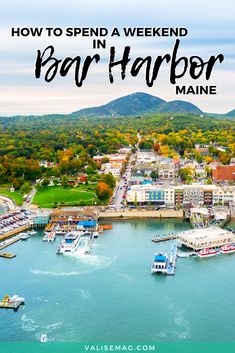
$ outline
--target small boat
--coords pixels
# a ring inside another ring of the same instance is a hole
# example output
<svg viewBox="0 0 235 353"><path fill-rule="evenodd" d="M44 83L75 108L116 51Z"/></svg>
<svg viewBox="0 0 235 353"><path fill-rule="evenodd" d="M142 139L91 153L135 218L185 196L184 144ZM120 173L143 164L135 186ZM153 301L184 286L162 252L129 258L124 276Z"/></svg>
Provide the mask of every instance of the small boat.
<svg viewBox="0 0 235 353"><path fill-rule="evenodd" d="M94 238L98 238L99 232L98 231L94 231L93 234Z"/></svg>
<svg viewBox="0 0 235 353"><path fill-rule="evenodd" d="M197 253L195 252L185 252L181 251L177 253L177 257L182 258L187 258L197 256Z"/></svg>
<svg viewBox="0 0 235 353"><path fill-rule="evenodd" d="M160 273L167 274L168 261L168 257L166 253L156 253L154 257L153 264L152 262L151 272L154 273Z"/></svg>
<svg viewBox="0 0 235 353"><path fill-rule="evenodd" d="M234 253L235 251L235 246L232 244L228 245L226 245L222 247L221 246L220 252L224 254Z"/></svg>
<svg viewBox="0 0 235 353"><path fill-rule="evenodd" d="M36 235L38 233L34 230L32 230L27 232L29 233L27 234L32 235Z"/></svg>
<svg viewBox="0 0 235 353"><path fill-rule="evenodd" d="M43 343L47 342L48 341L47 334L41 334L40 338L40 342Z"/></svg>
<svg viewBox="0 0 235 353"><path fill-rule="evenodd" d="M26 239L30 238L30 234L26 233L21 233L21 240L28 240Z"/></svg>
<svg viewBox="0 0 235 353"><path fill-rule="evenodd" d="M206 248L208 249L204 249L200 251L199 250L198 256L201 258L211 257L216 255L220 253L221 252L217 249L210 249Z"/></svg>

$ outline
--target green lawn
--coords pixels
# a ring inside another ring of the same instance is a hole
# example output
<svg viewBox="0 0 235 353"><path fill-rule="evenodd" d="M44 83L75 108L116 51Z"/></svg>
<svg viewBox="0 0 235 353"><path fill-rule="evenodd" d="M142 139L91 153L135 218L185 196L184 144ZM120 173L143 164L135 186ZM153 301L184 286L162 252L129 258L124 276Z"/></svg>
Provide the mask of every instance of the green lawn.
<svg viewBox="0 0 235 353"><path fill-rule="evenodd" d="M48 187L41 190L38 190L32 202L43 208L50 208L58 206L64 206L62 205L68 206L91 205L98 204L98 200L94 191L85 191L80 188L68 188L66 189L60 186L56 186L54 187Z"/></svg>
<svg viewBox="0 0 235 353"><path fill-rule="evenodd" d="M0 189L0 195L3 195L10 198L11 199L18 205L22 205L23 201L23 195L18 192L10 192L10 190L9 189L1 188Z"/></svg>

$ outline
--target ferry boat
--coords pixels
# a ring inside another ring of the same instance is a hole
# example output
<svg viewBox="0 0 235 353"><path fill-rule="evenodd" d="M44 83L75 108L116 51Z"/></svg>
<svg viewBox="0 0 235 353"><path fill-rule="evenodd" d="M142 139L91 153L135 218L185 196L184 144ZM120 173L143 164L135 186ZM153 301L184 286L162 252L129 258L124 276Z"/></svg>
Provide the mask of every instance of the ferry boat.
<svg viewBox="0 0 235 353"><path fill-rule="evenodd" d="M221 250L221 253L225 254L234 253L235 251L235 245L231 244L230 245L226 245L222 247L221 246L220 252Z"/></svg>
<svg viewBox="0 0 235 353"><path fill-rule="evenodd" d="M154 257L153 264L152 262L151 272L154 273L160 273L167 274L168 261L168 257L166 253L156 253Z"/></svg>
<svg viewBox="0 0 235 353"><path fill-rule="evenodd" d="M217 249L210 249L206 248L208 249L204 249L200 251L199 250L198 256L201 258L211 257L216 255L220 253L221 252Z"/></svg>
<svg viewBox="0 0 235 353"><path fill-rule="evenodd" d="M62 241L60 246L58 250L58 253L63 254L71 254L75 253L79 246L81 242L81 235L77 233L73 232L68 232L70 233L67 233Z"/></svg>

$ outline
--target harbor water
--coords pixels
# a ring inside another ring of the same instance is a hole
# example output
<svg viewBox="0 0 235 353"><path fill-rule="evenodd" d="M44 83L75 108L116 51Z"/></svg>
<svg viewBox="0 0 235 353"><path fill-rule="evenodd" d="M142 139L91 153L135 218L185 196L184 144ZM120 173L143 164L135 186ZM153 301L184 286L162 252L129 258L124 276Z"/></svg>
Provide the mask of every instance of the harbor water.
<svg viewBox="0 0 235 353"><path fill-rule="evenodd" d="M175 276L151 275L150 271L154 253L158 251L170 252L171 242L155 244L150 240L158 234L163 234L190 229L190 224L184 220L129 220L112 222L113 229L105 232L95 239L91 255L77 255L71 256L57 255L56 251L61 240L59 235L54 243L42 242L42 231L26 241L20 241L7 249L18 256L12 260L0 258L1 296L17 294L25 298L25 304L17 311L2 309L0 313L0 341L38 341L43 333L47 334L49 340L56 342L66 341L123 342L128 341L163 342L188 341L234 341L235 308L233 304L235 288L234 274L235 262L235 255L220 255L205 259L193 258L181 258L177 260ZM235 223L231 222L229 226L235 228Z"/></svg>

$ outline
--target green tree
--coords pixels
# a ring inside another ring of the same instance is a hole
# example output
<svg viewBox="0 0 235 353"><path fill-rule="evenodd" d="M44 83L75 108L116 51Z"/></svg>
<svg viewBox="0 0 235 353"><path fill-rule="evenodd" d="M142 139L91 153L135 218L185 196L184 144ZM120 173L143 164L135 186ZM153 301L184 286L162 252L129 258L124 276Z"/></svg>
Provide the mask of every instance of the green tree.
<svg viewBox="0 0 235 353"><path fill-rule="evenodd" d="M26 182L20 187L20 191L22 194L26 194L30 192L31 188L30 184L27 182Z"/></svg>
<svg viewBox="0 0 235 353"><path fill-rule="evenodd" d="M152 170L154 171L151 171L150 176L152 179L157 179L158 177L158 172L156 170Z"/></svg>
<svg viewBox="0 0 235 353"><path fill-rule="evenodd" d="M48 179L43 179L43 181L41 183L42 187L46 187L50 184L50 180Z"/></svg>
<svg viewBox="0 0 235 353"><path fill-rule="evenodd" d="M64 188L68 187L68 177L65 175L63 175L61 179L61 183Z"/></svg>
<svg viewBox="0 0 235 353"><path fill-rule="evenodd" d="M103 174L101 178L101 182L102 181L105 183L113 190L116 184L116 181L114 177L111 173L107 173L109 174Z"/></svg>

